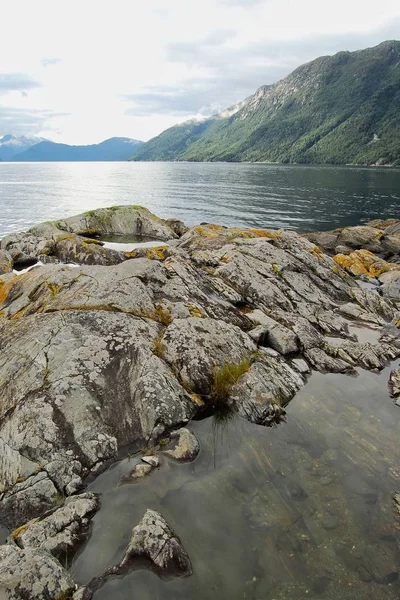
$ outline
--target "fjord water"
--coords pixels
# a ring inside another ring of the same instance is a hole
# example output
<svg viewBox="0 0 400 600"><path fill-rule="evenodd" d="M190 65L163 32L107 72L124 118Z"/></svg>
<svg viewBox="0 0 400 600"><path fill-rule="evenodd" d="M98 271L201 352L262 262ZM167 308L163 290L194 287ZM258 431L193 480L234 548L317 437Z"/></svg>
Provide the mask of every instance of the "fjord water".
<svg viewBox="0 0 400 600"><path fill-rule="evenodd" d="M254 425L234 415L224 419L212 417L189 424L200 440L201 450L196 462L181 465L163 457L158 471L138 483L120 485L120 480L140 459L140 454L123 459L97 478L89 488L102 494L100 511L94 518L91 538L71 567L77 582L85 583L119 561L128 543L131 531L148 508L160 511L181 539L193 562L193 576L161 580L152 571L138 570L111 579L95 593L94 600L127 600L134 597L143 600L280 600L312 598L326 600L392 600L399 598L400 524L393 513L392 493L399 488L400 432L399 410L388 397L387 383L390 367L379 374L358 370L358 376L315 373L287 407L287 421L272 429ZM370 332L360 330L359 340L366 339Z"/></svg>
<svg viewBox="0 0 400 600"><path fill-rule="evenodd" d="M0 237L10 232L25 229L38 222L62 218L104 206L128 204L141 204L162 217L178 217L190 225L206 222L214 222L227 225L280 228L284 227L302 231L323 230L349 225L355 225L372 218L398 216L400 197L400 170L372 168L216 163L144 163L118 162L64 163L0 163Z"/></svg>

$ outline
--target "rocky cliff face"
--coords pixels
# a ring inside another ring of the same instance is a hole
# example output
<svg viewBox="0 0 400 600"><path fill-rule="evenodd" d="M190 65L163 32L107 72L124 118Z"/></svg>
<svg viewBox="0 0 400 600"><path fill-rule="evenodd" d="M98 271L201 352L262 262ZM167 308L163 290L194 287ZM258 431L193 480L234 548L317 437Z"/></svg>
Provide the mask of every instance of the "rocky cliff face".
<svg viewBox="0 0 400 600"><path fill-rule="evenodd" d="M389 233L368 225L361 237L359 227L341 231L339 248L333 243L333 259L312 241L288 231L229 228L206 224L186 231L181 222L161 220L140 208L107 210L36 227L23 234L6 236L0 243L5 273L0 277L0 519L11 530L55 507L63 499L83 488L86 475L99 473L127 445L152 445L204 409L233 410L253 422L266 425L282 420L286 405L313 370L346 373L357 367L378 370L400 354L398 305L400 293L394 282L399 280L400 237L393 226ZM114 231L122 234L123 224L132 232L150 233L172 241L169 246L126 253L109 250L85 236ZM360 276L369 282L361 287L351 267L355 252L369 238L377 240L375 252L390 246L390 263L371 251L355 255L365 266ZM348 326L354 322L379 329L381 337L377 344L359 342ZM13 264L28 259L48 262L20 275L12 272ZM344 263L336 256L338 248L349 261ZM14 538L22 544L30 537L25 534ZM4 560L18 560L8 553ZM75 265L60 264L66 259Z"/></svg>

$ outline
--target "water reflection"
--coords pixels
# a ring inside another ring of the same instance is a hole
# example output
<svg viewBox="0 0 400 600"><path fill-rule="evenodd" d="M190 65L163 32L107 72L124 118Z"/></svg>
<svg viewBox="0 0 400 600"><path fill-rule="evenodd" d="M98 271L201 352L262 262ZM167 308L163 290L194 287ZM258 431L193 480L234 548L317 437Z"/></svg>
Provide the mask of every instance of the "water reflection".
<svg viewBox="0 0 400 600"><path fill-rule="evenodd" d="M102 509L95 518L92 537L72 568L77 579L83 583L120 558L127 543L131 529L148 508L159 510L182 539L194 566L194 575L185 579L162 581L149 571L137 571L109 581L95 596L96 600L125 600L133 596L146 600L154 598L196 600L227 599L278 600L311 598L357 600L399 598L399 525L394 516L391 493L399 487L399 411L387 395L387 369L380 375L360 371L360 377L313 374L308 383L288 406L288 422L275 428L257 427L237 417L219 420L211 417L191 424L201 443L201 453L194 463L183 465L164 460L161 468L140 485L117 487L119 478L133 466L133 459L125 459L95 481L91 488L103 492Z"/></svg>
<svg viewBox="0 0 400 600"><path fill-rule="evenodd" d="M21 230L45 220L62 218L100 207L122 204L142 204L162 217L177 216L190 225L205 221L238 226L283 227L301 230L319 230L357 224L364 220L398 215L400 179L400 170L342 167L285 166L256 164L197 163L0 163L0 236L10 231Z"/></svg>

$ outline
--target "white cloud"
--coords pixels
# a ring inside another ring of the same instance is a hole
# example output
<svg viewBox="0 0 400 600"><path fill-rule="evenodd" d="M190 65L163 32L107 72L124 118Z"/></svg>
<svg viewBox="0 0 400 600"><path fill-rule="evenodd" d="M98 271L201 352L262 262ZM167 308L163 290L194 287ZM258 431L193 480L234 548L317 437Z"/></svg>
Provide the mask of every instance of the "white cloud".
<svg viewBox="0 0 400 600"><path fill-rule="evenodd" d="M144 3L116 0L111 3L71 0L63 5L53 0L21 0L17 3L9 3L2 17L2 34L0 38L0 134L11 132L6 126L18 127L18 114L21 118L21 129L69 143L91 143L115 135L148 139L174 123L230 105L250 94L260 85L270 83L289 72L298 65L319 55L346 49L352 50L376 44L385 39L399 37L400 9L398 1L388 0L380 7L370 0L337 0L330 4L311 0L203 0L200 4L183 0L148 0ZM1 119L13 109L14 120Z"/></svg>

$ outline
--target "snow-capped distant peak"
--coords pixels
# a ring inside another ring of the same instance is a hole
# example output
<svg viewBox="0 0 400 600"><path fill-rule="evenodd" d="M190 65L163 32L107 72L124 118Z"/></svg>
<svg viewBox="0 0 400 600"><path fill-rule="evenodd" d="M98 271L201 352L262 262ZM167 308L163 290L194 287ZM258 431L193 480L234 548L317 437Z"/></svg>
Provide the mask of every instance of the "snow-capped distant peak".
<svg viewBox="0 0 400 600"><path fill-rule="evenodd" d="M46 139L41 137L35 136L14 136L11 134L5 134L0 140L0 145L2 146L6 145L7 146L21 147L26 148L46 140Z"/></svg>

